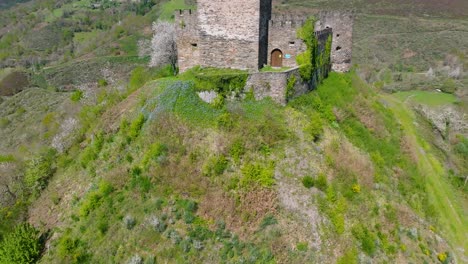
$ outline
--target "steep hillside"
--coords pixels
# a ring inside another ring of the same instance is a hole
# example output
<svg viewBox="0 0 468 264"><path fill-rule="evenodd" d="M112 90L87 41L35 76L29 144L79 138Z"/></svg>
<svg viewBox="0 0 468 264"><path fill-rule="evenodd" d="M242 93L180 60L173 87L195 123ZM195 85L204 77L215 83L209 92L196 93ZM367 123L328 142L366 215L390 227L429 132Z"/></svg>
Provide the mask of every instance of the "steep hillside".
<svg viewBox="0 0 468 264"><path fill-rule="evenodd" d="M200 101L192 82L180 81L191 76L152 81L125 100L104 112L100 120L90 127L83 142L58 157L55 174L42 194L31 206L28 220L43 231L50 230L46 254L41 258L43 263L82 262L120 262L155 259L159 262L171 261L204 263L209 262L235 263L241 261L252 263L331 262L350 263L372 260L379 262L435 262L466 258L466 197L450 183L437 153L421 134L425 124L401 101L394 96L376 94L353 73L345 75L332 74L317 91L297 98L284 108L268 100L227 102L213 106Z"/></svg>
<svg viewBox="0 0 468 264"><path fill-rule="evenodd" d="M34 0L0 11L0 174L0 263L347 263L468 263L468 120L467 111L468 25L466 21L466 1L414 1L410 4L399 1L298 1L292 0L276 1L276 10L356 9L353 55L354 70L346 74L333 73L314 91L296 98L281 106L268 99L255 101L252 92L242 90L246 75L243 71L198 68L173 77L170 67L148 68L147 44L152 33L151 24L158 19L171 20L173 9L193 6L193 1L144 1ZM220 95L210 104L201 100L197 92L216 90Z"/></svg>

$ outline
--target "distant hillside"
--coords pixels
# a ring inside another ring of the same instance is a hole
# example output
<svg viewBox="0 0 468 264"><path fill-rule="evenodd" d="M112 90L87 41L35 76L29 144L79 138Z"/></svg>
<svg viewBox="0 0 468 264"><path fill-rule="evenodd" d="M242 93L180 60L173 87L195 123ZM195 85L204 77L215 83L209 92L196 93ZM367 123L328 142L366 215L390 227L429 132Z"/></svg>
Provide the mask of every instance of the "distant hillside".
<svg viewBox="0 0 468 264"><path fill-rule="evenodd" d="M19 3L22 3L30 1L31 0L1 0L0 3L0 10L2 9L6 9L15 5Z"/></svg>
<svg viewBox="0 0 468 264"><path fill-rule="evenodd" d="M302 7L318 9L352 9L363 13L393 15L439 16L448 17L468 17L468 1L464 0L447 0L443 1L437 0L413 0L409 1L401 0L349 0L345 1L337 0L273 0L279 9L284 9Z"/></svg>

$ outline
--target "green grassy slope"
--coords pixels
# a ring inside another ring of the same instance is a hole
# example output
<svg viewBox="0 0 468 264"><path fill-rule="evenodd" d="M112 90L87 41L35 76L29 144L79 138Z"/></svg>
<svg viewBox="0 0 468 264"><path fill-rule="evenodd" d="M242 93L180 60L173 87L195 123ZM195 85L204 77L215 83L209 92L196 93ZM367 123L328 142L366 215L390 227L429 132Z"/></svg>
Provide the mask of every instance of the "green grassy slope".
<svg viewBox="0 0 468 264"><path fill-rule="evenodd" d="M231 102L213 105L202 102L197 95L191 75L152 81L122 102L111 107L90 126L81 143L58 157L57 170L47 188L31 207L30 221L45 230L55 230L50 249L41 261L45 263L127 261L136 259L203 263L209 261L224 263L243 261L248 263L305 262L331 262L352 263L362 258L379 262L436 262L444 253L449 259L464 257L466 231L465 201L458 189L446 181L446 173L439 160L413 123L417 121L410 110L396 97L376 94L353 73L345 75L333 73L318 90L293 100L287 107L281 107L268 100ZM110 118L120 109L125 109L123 116ZM107 126L117 126L118 130L108 130Z"/></svg>

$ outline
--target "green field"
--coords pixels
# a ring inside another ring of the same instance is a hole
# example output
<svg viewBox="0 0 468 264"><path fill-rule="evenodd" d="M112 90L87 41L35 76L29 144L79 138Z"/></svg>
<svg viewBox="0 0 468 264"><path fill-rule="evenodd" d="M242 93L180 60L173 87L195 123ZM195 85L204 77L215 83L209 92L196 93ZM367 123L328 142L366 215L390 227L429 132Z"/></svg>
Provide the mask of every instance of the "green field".
<svg viewBox="0 0 468 264"><path fill-rule="evenodd" d="M395 96L402 101L408 102L406 101L414 102L431 106L438 106L452 104L458 102L457 97L452 94L450 94L439 92L417 91L405 91L403 92L399 92L395 93Z"/></svg>

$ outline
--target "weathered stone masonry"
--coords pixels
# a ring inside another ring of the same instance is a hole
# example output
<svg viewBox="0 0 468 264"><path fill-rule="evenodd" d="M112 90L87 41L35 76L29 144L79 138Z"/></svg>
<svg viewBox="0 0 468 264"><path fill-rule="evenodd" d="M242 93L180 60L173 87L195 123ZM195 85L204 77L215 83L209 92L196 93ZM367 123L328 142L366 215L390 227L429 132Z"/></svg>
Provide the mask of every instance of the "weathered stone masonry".
<svg viewBox="0 0 468 264"><path fill-rule="evenodd" d="M254 72L266 65L272 65L272 58L275 57L275 66L293 67L297 66L296 56L306 49L301 39L297 39L296 32L306 20L307 16L272 15L271 0L197 0L198 7L196 11L185 10L176 12L175 16L178 27L178 36L177 41L179 57L179 68L182 72L194 66L244 69ZM319 19L315 25L317 32L326 29L333 30L333 39L331 57L332 69L336 71L348 71L351 65L352 35L354 15L348 12L327 12L313 14Z"/></svg>
<svg viewBox="0 0 468 264"><path fill-rule="evenodd" d="M306 47L302 40L297 38L297 30L304 25L308 16L272 15L272 0L197 0L197 11L185 10L176 11L178 58L179 70L183 72L195 66L243 69L250 72L245 89L247 91L252 89L257 99L268 97L284 105L288 99L286 94L288 80L294 76L295 80L292 96L297 96L315 88L320 80L319 76L326 76L331 68L336 71L347 71L351 68L352 34L354 17L352 13L346 12L321 12L314 14L318 20L315 26L318 43L318 54L324 52L327 39L332 36L332 45L330 59L332 65L322 65L312 73L312 79L306 83L301 78L296 60L297 55L305 51ZM282 72L258 72L265 65L280 67L287 67L292 69Z"/></svg>

